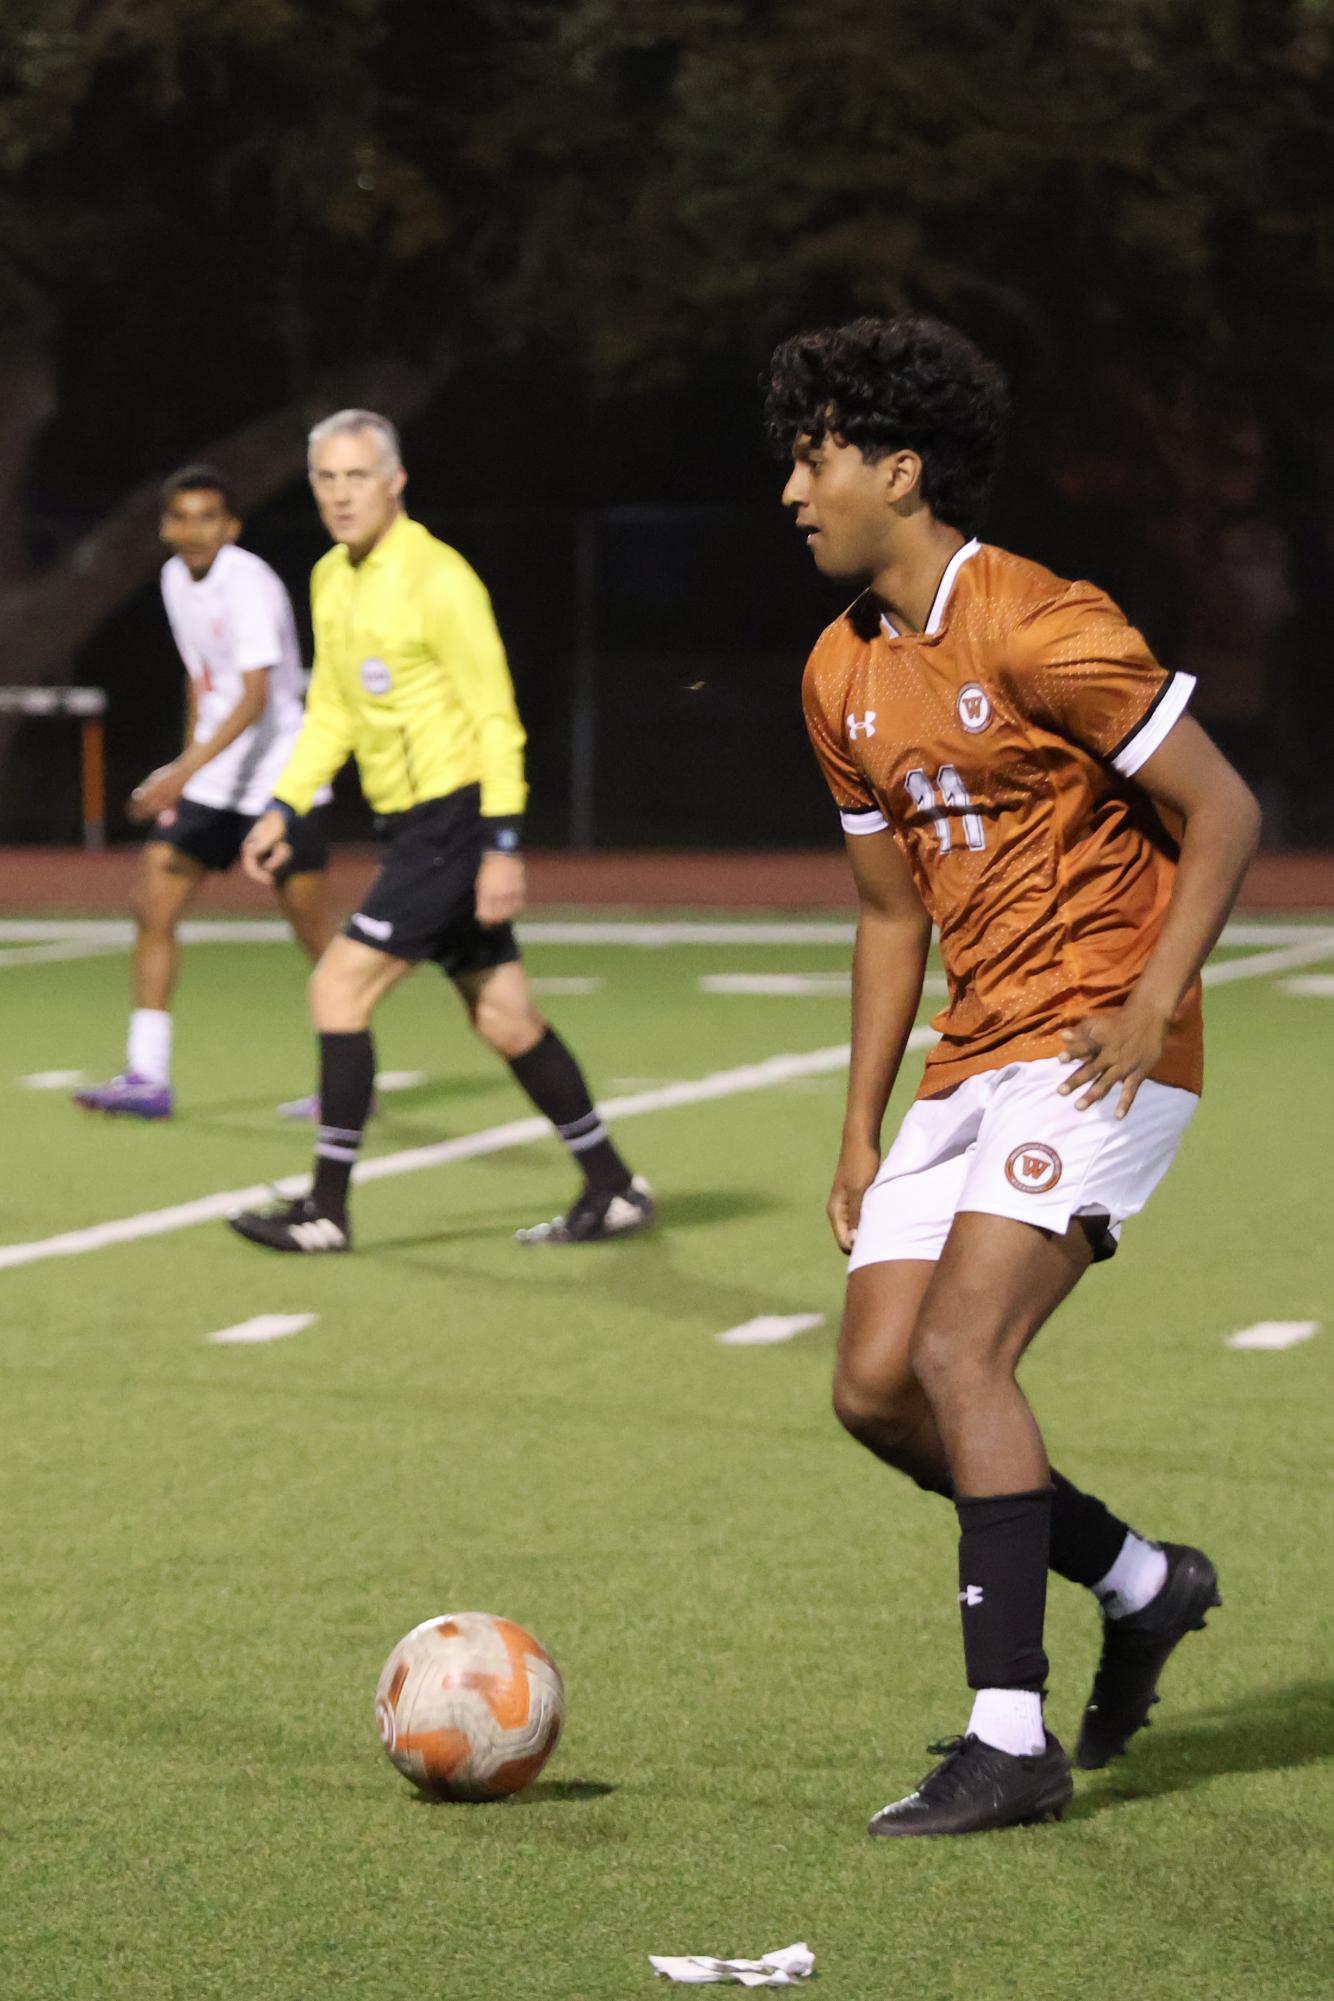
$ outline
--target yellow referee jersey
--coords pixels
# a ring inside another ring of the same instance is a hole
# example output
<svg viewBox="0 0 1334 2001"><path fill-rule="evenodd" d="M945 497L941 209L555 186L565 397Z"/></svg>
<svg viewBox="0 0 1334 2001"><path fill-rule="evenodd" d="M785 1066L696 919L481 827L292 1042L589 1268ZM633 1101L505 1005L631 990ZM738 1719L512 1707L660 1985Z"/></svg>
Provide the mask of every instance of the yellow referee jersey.
<svg viewBox="0 0 1334 2001"><path fill-rule="evenodd" d="M517 713L507 662L488 593L466 559L408 516L400 516L371 552L355 566L343 545L334 546L315 567L310 585L316 656L302 729L273 796L302 815L309 810L317 793L354 754L363 792L377 814L394 814L478 782L484 816L518 816L525 809L524 730Z"/></svg>

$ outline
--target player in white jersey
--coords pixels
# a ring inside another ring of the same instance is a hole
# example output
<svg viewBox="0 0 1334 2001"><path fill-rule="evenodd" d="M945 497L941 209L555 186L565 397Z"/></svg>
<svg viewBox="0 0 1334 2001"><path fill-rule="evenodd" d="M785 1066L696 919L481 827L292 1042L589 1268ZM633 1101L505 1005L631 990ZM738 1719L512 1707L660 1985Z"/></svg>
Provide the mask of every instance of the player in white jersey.
<svg viewBox="0 0 1334 2001"><path fill-rule="evenodd" d="M232 867L248 830L267 804L301 726L305 678L291 603L279 577L260 557L236 546L241 525L223 477L211 467L188 466L164 484L161 537L175 552L162 570L161 587L169 624L188 676L187 719L183 751L136 786L128 808L131 819L151 825L131 903L137 927L127 1069L107 1085L80 1090L74 1100L87 1109L147 1119L163 1119L172 1113L170 1005L179 967L178 924L209 873ZM322 824L327 789L309 814L294 824L291 858L274 882L275 893L296 939L315 963L333 935L325 895L326 844Z"/></svg>

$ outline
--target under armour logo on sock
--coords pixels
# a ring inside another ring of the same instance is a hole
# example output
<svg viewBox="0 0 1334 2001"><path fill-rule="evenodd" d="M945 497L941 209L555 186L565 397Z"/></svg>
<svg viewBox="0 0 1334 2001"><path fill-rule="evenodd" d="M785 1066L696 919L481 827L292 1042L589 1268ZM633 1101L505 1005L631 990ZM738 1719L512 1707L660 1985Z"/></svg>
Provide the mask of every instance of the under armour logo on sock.
<svg viewBox="0 0 1334 2001"><path fill-rule="evenodd" d="M983 1587L969 1584L958 1592L958 1601L965 1606L972 1607L982 1605L984 1598Z"/></svg>

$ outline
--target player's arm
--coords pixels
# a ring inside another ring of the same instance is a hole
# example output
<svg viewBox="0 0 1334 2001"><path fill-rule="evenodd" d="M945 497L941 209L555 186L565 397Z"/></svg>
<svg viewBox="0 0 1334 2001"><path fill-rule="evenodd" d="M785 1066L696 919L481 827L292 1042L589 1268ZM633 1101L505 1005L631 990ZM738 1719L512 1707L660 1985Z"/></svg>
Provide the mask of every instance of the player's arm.
<svg viewBox="0 0 1334 2001"><path fill-rule="evenodd" d="M304 718L287 764L278 781L270 805L249 830L241 851L242 869L253 881L270 884L292 855L288 837L293 820L310 811L319 792L333 780L355 747L356 723L331 667L322 664L317 654L307 692Z"/></svg>
<svg viewBox="0 0 1334 2001"><path fill-rule="evenodd" d="M504 647L486 588L470 568L462 564L435 580L428 607L428 637L451 676L457 698L475 730L479 753L484 850L476 879L475 904L478 921L486 926L508 923L521 911L527 894L521 841L527 790L524 773L525 734L518 712Z"/></svg>
<svg viewBox="0 0 1334 2001"><path fill-rule="evenodd" d="M198 743L192 738L197 709L193 680L190 684L188 707L189 736L180 755L170 763L158 768L133 792L127 811L132 820L147 822L177 803L186 785L193 776L259 720L267 702L268 668L257 668L242 674L242 696L212 736Z"/></svg>
<svg viewBox="0 0 1334 2001"><path fill-rule="evenodd" d="M1120 1086L1117 1115L1124 1118L1142 1082L1160 1057L1167 1026L1219 937L1258 843L1261 821L1260 806L1247 786L1192 717L1183 714L1134 776L1156 805L1183 823L1175 882L1160 935L1130 999L1117 1013L1088 1019L1065 1033L1066 1059L1079 1065L1060 1087L1065 1095L1079 1091L1078 1107L1083 1110Z"/></svg>
<svg viewBox="0 0 1334 2001"><path fill-rule="evenodd" d="M858 920L852 972L851 1047L846 1112L840 1153L827 1210L836 1240L845 1253L851 1251L864 1195L879 1168L881 1124L919 1006L932 923L919 897L907 860L890 830L867 834L847 834L846 843L858 899Z"/></svg>

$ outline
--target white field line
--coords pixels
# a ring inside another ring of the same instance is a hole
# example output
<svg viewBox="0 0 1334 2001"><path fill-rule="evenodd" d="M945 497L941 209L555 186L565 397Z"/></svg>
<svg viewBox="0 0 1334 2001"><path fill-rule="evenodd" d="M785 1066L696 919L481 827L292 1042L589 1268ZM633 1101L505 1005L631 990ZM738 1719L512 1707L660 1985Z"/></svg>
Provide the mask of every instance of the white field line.
<svg viewBox="0 0 1334 2001"><path fill-rule="evenodd" d="M0 1271L175 1231L227 1216L232 1210L263 1201L274 1191L286 1198L305 1191L309 1177L305 1173L266 1184L262 1183L27 1243L0 1247ZM849 1047L843 1044L803 1054L779 1056L698 1079L669 1084L605 1101L600 1109L616 1120L779 1086L791 1080L840 1070L848 1061ZM359 1163L352 1173L357 1182L378 1180L507 1149L545 1136L550 1130L545 1119L533 1117L424 1147L410 1149ZM1309 943L1205 968L1205 980L1258 977L1287 966L1334 955L1334 932L1325 932ZM930 1027L918 1026L908 1036L908 1049L926 1047L936 1039Z"/></svg>
<svg viewBox="0 0 1334 2001"><path fill-rule="evenodd" d="M519 920L524 939L534 943L658 948L679 945L844 945L854 941L855 927L851 920L575 920ZM135 932L129 919L0 919L0 945L82 942L97 943L109 949L130 947ZM184 943L276 943L290 941L288 926L279 918L239 920L187 919L178 932ZM1311 940L1322 927L1310 922L1236 920L1224 929L1222 945L1238 948L1296 944Z"/></svg>
<svg viewBox="0 0 1334 2001"><path fill-rule="evenodd" d="M1334 999L1334 975L1313 974L1296 976L1279 982L1279 991L1288 996Z"/></svg>
<svg viewBox="0 0 1334 2001"><path fill-rule="evenodd" d="M310 1176L305 1172L270 1183L258 1183L27 1243L0 1247L0 1269L11 1269L59 1257L82 1254L223 1219L234 1210L266 1201L275 1193L287 1198L306 1191ZM607 1117L616 1121L780 1086L795 1079L842 1069L848 1061L849 1046L842 1044L800 1054L783 1055L691 1080L675 1082L604 1101L600 1107ZM372 1182L501 1151L547 1137L551 1129L545 1118L533 1116L442 1142L404 1150L358 1163L352 1174L357 1183ZM928 1027L913 1029L908 1047L923 1047L936 1039Z"/></svg>
<svg viewBox="0 0 1334 2001"><path fill-rule="evenodd" d="M1244 979L1267 976L1334 957L1334 931L1326 930L1312 937L1308 934L1305 942L1289 944L1274 950L1252 953L1237 959L1210 962L1204 969L1202 976L1203 983L1208 986L1228 984Z"/></svg>
<svg viewBox="0 0 1334 2001"><path fill-rule="evenodd" d="M0 949L0 969L40 964L59 963L120 954L129 948L126 944L88 939L68 939Z"/></svg>

